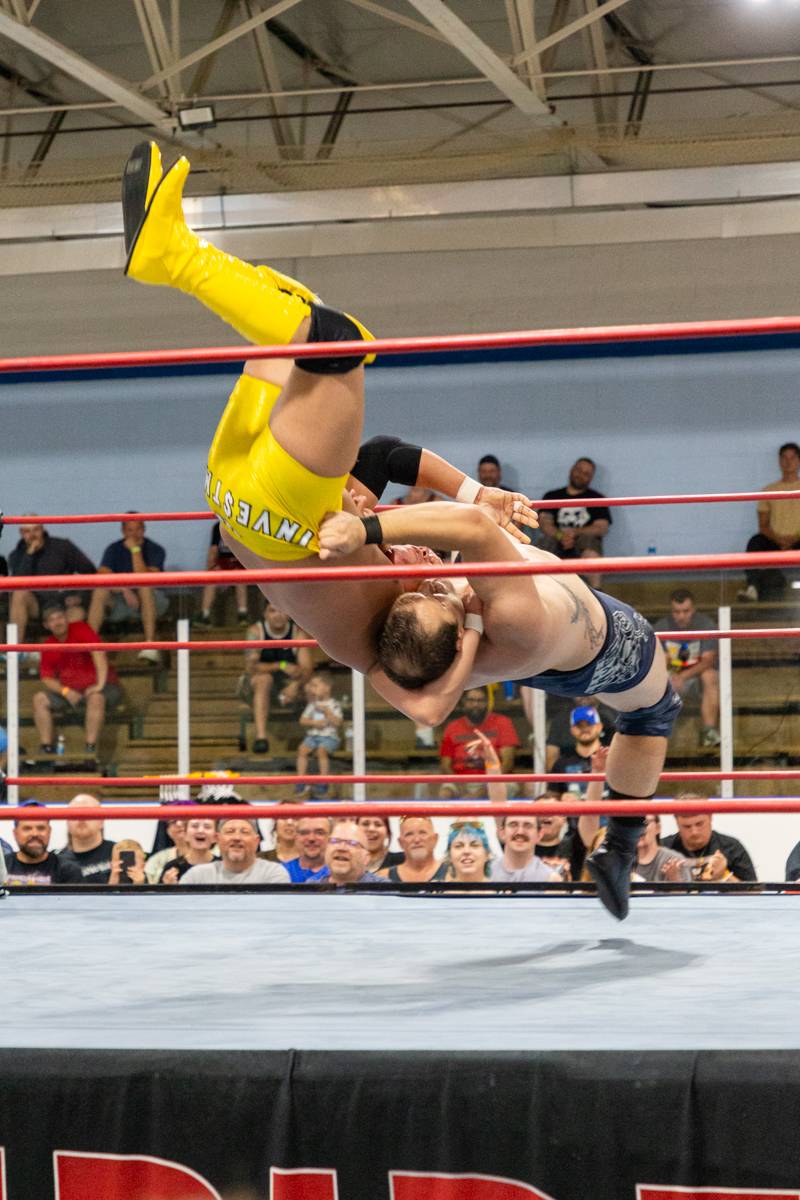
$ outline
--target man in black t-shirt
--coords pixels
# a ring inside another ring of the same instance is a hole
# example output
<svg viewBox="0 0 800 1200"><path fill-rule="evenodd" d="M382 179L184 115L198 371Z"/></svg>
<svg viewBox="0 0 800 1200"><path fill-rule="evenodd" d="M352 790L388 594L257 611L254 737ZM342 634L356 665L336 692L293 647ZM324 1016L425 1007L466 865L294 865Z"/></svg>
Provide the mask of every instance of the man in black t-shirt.
<svg viewBox="0 0 800 1200"><path fill-rule="evenodd" d="M717 882L755 881L757 877L750 855L738 839L712 830L712 814L701 813L696 815L680 815L675 817L678 830L676 834L661 839L661 845L677 851L692 861L691 865L693 878ZM683 793L677 796L676 800L707 800L707 797L693 793Z"/></svg>
<svg viewBox="0 0 800 1200"><path fill-rule="evenodd" d="M61 863L75 864L80 868L82 882L92 884L107 884L110 876L111 868L111 860L114 842L104 838L104 820L77 819L68 821L68 846L57 853ZM87 794L78 794L69 803L69 807L82 808L101 807L101 802L94 796Z"/></svg>
<svg viewBox="0 0 800 1200"><path fill-rule="evenodd" d="M33 816L14 822L14 833L18 847L17 852L4 856L8 886L27 886L82 882L81 870L76 863L62 863L57 855L48 850L51 833L50 822L45 817ZM43 805L32 802L29 807L44 809Z"/></svg>
<svg viewBox="0 0 800 1200"><path fill-rule="evenodd" d="M51 537L42 525L34 518L30 523L20 526L20 539L8 558L8 571L11 576L22 576L82 574L95 574L95 565L70 539ZM11 593L9 620L17 625L17 640L24 643L28 622L38 617L48 601L59 599L59 594L52 591L33 591L19 590Z"/></svg>
<svg viewBox="0 0 800 1200"><path fill-rule="evenodd" d="M584 558L596 558L602 556L602 542L612 522L610 510L603 506L586 507L581 500L604 498L603 494L590 487L597 466L589 457L580 457L571 467L567 486L546 492L542 499L566 501L562 507L540 511L541 547L563 559ZM586 577L591 586L599 587L600 575L593 574Z"/></svg>

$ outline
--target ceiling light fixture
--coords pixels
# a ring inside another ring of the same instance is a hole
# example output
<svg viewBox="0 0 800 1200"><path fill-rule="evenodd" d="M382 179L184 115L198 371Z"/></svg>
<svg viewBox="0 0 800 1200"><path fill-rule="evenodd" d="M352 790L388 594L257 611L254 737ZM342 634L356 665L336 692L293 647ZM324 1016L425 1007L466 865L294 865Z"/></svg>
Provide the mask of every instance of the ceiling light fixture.
<svg viewBox="0 0 800 1200"><path fill-rule="evenodd" d="M216 123L215 112L212 105L199 105L178 110L177 114L179 125L185 131L195 132L214 127Z"/></svg>

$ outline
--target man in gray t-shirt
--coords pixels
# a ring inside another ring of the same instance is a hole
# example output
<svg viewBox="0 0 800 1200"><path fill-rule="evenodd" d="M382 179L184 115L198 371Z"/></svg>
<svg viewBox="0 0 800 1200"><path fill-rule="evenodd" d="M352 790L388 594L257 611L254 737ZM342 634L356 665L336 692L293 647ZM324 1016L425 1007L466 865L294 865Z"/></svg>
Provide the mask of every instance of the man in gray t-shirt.
<svg viewBox="0 0 800 1200"><path fill-rule="evenodd" d="M492 882L538 882L561 881L562 876L548 867L544 860L536 856L535 849L539 836L537 817L523 815L519 816L500 817L496 819L498 837L504 849L502 858L491 863L489 876Z"/></svg>
<svg viewBox="0 0 800 1200"><path fill-rule="evenodd" d="M716 626L710 617L697 612L693 595L687 588L678 588L670 595L670 616L659 619L653 627L656 632L670 632L676 636L661 641L674 690L680 695L687 696L692 688L700 687L701 693L701 715L702 725L700 745L709 748L719 745L719 679L717 667L717 647L714 639L685 637L687 631L715 630Z"/></svg>
<svg viewBox="0 0 800 1200"><path fill-rule="evenodd" d="M689 882L691 878L691 868L689 860L679 853L659 844L661 829L660 818L656 815L648 815L645 820L645 828L639 840L637 850L637 860L634 867L635 875L647 882Z"/></svg>
<svg viewBox="0 0 800 1200"><path fill-rule="evenodd" d="M198 864L185 873L180 880L180 884L215 884L222 883L245 884L268 883L291 883L288 873L280 864L256 858L260 840L257 822L247 818L223 818L217 822L217 840L221 858L211 863Z"/></svg>

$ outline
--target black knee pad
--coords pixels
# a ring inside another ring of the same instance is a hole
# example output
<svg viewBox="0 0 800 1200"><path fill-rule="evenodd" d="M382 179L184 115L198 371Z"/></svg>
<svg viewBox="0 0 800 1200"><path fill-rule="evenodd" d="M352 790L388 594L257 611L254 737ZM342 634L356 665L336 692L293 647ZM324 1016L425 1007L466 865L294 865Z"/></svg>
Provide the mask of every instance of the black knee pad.
<svg viewBox="0 0 800 1200"><path fill-rule="evenodd" d="M416 484L419 472L422 448L402 442L399 438L379 435L370 439L360 447L358 457L351 474L374 495L380 498L389 482L411 487Z"/></svg>
<svg viewBox="0 0 800 1200"><path fill-rule="evenodd" d="M337 342L363 340L362 334L355 322L345 314L315 302L311 307L308 342ZM343 374L355 369L363 362L366 355L356 357L346 356L307 358L297 359L295 365L300 369L313 374Z"/></svg>

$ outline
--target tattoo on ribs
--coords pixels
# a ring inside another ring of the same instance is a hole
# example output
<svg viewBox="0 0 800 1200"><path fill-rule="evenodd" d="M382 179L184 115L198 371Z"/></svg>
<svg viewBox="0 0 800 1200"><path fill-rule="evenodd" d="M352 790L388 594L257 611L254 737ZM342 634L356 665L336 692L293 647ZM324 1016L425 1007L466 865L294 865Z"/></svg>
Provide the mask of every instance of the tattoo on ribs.
<svg viewBox="0 0 800 1200"><path fill-rule="evenodd" d="M554 581L568 593L574 603L574 611L571 617L571 623L576 623L582 619L589 644L592 649L601 648L605 635L604 631L593 623L588 607L585 602L573 593L570 587L560 579Z"/></svg>

